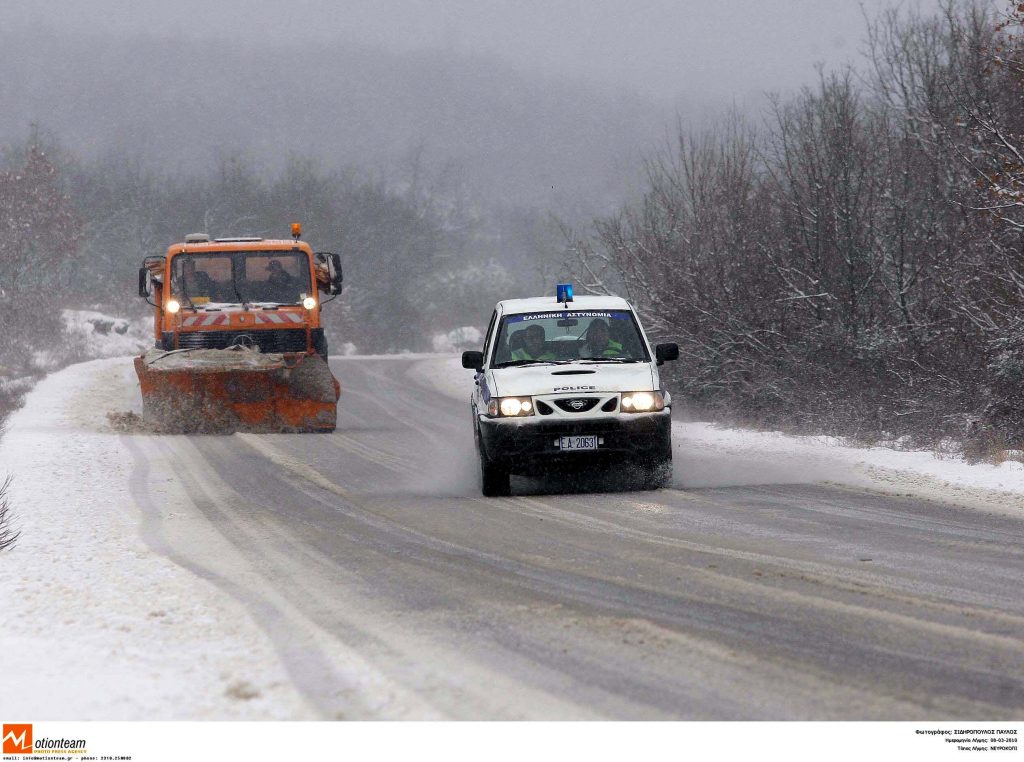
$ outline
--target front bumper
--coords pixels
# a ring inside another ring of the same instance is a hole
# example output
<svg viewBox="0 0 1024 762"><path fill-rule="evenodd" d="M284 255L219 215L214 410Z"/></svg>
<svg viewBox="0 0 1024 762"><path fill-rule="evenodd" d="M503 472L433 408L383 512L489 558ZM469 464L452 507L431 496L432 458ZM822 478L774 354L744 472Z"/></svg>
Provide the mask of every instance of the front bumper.
<svg viewBox="0 0 1024 762"><path fill-rule="evenodd" d="M671 455L671 420L670 407L662 411L649 413L622 414L577 420L547 420L534 416L523 418L490 418L478 415L480 443L484 456L493 463L500 464L514 470L536 467L543 464L562 465L626 458L653 464L669 459ZM571 435L596 435L602 440L597 450L563 453L555 443L561 437Z"/></svg>

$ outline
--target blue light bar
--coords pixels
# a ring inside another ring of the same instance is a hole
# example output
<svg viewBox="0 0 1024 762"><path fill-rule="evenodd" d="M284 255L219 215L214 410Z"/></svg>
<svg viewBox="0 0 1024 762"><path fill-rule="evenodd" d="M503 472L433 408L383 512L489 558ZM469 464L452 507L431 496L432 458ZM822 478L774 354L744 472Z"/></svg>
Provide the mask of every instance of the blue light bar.
<svg viewBox="0 0 1024 762"><path fill-rule="evenodd" d="M556 301L564 303L573 302L573 285L571 284L558 284L556 291Z"/></svg>

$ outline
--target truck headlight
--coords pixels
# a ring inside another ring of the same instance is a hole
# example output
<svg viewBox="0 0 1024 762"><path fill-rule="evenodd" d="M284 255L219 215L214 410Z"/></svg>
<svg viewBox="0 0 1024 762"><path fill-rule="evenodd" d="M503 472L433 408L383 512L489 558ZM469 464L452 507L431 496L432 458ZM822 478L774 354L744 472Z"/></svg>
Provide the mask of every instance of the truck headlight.
<svg viewBox="0 0 1024 762"><path fill-rule="evenodd" d="M317 304L317 300L313 297L305 297L302 302L305 309L310 310L316 309Z"/></svg>
<svg viewBox="0 0 1024 762"><path fill-rule="evenodd" d="M488 402L487 414L491 417L519 417L533 415L534 411L534 407L532 401L529 397L505 397L503 398L493 398Z"/></svg>
<svg viewBox="0 0 1024 762"><path fill-rule="evenodd" d="M646 412L663 410L665 406L665 401L664 397L660 391L640 391L623 393L621 398L620 407L625 412Z"/></svg>
<svg viewBox="0 0 1024 762"><path fill-rule="evenodd" d="M180 308L180 303L174 299L170 299L166 305L166 310L171 314L175 314L179 312Z"/></svg>

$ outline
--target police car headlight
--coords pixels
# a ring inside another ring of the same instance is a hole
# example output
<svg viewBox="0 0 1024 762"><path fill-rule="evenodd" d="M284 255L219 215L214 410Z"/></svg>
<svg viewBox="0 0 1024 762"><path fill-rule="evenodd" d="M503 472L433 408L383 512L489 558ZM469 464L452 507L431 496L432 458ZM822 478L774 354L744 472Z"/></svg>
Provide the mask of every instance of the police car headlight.
<svg viewBox="0 0 1024 762"><path fill-rule="evenodd" d="M530 398L509 397L498 399L498 409L501 415L507 417L511 417L532 415L534 410L533 404Z"/></svg>
<svg viewBox="0 0 1024 762"><path fill-rule="evenodd" d="M620 407L625 412L647 412L664 410L665 405L664 397L660 391L652 392L646 391L624 393L621 398Z"/></svg>

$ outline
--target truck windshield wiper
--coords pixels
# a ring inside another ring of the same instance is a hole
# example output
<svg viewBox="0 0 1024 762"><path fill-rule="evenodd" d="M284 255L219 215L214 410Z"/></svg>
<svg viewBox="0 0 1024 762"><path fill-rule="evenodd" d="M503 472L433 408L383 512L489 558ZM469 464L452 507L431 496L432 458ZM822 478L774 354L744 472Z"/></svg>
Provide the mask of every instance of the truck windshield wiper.
<svg viewBox="0 0 1024 762"><path fill-rule="evenodd" d="M231 282L233 290L244 310L250 310L250 304L244 299L239 291L237 284L237 271L240 263L237 258L233 261L231 270L232 272Z"/></svg>
<svg viewBox="0 0 1024 762"><path fill-rule="evenodd" d="M181 289L181 293L187 303L187 307L191 308L193 312L197 312L197 309L188 293L186 282L186 280L183 275L180 280Z"/></svg>

